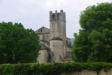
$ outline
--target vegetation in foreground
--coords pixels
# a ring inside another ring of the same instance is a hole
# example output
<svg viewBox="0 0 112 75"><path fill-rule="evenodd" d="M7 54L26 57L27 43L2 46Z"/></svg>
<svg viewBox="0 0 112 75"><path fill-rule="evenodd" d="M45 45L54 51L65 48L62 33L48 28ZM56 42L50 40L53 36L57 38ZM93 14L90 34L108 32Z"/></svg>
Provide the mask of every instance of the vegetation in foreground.
<svg viewBox="0 0 112 75"><path fill-rule="evenodd" d="M33 30L29 29L25 29L21 23L14 23L14 24L11 22L5 23L7 22L4 22L0 23L0 64L4 64L9 63L11 64L16 63L27 63L36 62L36 59L38 55L38 52L40 48L39 42L38 38L39 39L37 35Z"/></svg>
<svg viewBox="0 0 112 75"><path fill-rule="evenodd" d="M74 61L79 62L112 62L112 3L102 3L100 4L91 6L85 9L87 10L83 11L80 17L80 24L82 28L79 32L79 34L75 34L75 39L74 44L72 50L72 56Z"/></svg>
<svg viewBox="0 0 112 75"><path fill-rule="evenodd" d="M82 71L83 70L89 70L96 71L98 73L103 69L106 71L111 69L112 67L112 63L55 63L53 64L4 64L0 65L0 75L61 75L63 73L78 72Z"/></svg>

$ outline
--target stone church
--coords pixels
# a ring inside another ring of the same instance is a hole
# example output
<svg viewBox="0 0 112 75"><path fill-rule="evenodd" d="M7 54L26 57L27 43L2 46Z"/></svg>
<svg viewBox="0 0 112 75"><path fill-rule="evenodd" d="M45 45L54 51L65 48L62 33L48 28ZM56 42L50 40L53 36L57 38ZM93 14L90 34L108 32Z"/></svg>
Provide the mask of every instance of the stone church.
<svg viewBox="0 0 112 75"><path fill-rule="evenodd" d="M50 11L50 28L42 27L35 32L39 35L39 37L41 48L40 52L39 50L39 55L37 59L37 62L40 63L47 63L58 62L71 61L71 52L70 54L71 50L71 46L70 39L66 37L66 15L64 11L62 10L60 10L60 12L55 11L55 12Z"/></svg>

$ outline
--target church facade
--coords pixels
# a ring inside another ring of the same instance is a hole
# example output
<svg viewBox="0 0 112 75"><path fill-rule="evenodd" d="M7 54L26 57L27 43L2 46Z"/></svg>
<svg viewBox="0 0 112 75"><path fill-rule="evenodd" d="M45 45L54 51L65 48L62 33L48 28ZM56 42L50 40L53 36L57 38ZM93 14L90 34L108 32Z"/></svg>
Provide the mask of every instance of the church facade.
<svg viewBox="0 0 112 75"><path fill-rule="evenodd" d="M46 63L59 62L70 61L71 59L71 52L70 54L71 50L71 43L70 43L68 38L66 36L66 13L62 10L59 12L55 11L54 14L51 10L50 13L50 28L42 27L35 32L38 34L40 42L41 48L40 52L39 50L39 55L37 59L37 62L42 63Z"/></svg>

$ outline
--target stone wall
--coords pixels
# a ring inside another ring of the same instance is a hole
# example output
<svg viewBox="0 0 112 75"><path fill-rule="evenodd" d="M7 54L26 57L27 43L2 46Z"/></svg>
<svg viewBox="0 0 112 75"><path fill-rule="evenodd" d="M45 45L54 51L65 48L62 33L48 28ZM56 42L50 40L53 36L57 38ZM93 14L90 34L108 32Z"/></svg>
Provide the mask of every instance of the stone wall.
<svg viewBox="0 0 112 75"><path fill-rule="evenodd" d="M50 47L52 54L52 58L54 62L62 62L64 57L64 51L63 40L51 40L50 43Z"/></svg>
<svg viewBox="0 0 112 75"><path fill-rule="evenodd" d="M38 55L37 62L40 63L47 63L48 61L48 51L46 50L40 50L39 53L39 57Z"/></svg>
<svg viewBox="0 0 112 75"><path fill-rule="evenodd" d="M51 10L50 15L50 37L51 39L55 37L59 37L63 39L66 38L66 18L65 11L64 13L62 9L60 12L55 11L55 12L54 14Z"/></svg>
<svg viewBox="0 0 112 75"><path fill-rule="evenodd" d="M112 69L108 70L109 71L105 71L102 69L99 73L95 71L88 70L84 70L80 72L76 72L68 73L63 73L60 75L112 75Z"/></svg>
<svg viewBox="0 0 112 75"><path fill-rule="evenodd" d="M50 39L50 32L48 28L44 27L41 28L36 31L37 35L38 34L40 42L41 40L48 41L49 43Z"/></svg>

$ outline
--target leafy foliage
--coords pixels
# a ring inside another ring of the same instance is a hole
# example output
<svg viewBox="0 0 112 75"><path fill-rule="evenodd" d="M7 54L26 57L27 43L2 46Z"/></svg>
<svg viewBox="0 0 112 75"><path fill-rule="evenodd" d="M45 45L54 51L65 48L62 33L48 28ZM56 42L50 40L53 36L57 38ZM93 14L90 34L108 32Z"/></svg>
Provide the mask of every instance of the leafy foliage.
<svg viewBox="0 0 112 75"><path fill-rule="evenodd" d="M112 20L112 9L111 11L112 7L112 3L101 3L101 4L90 6L87 8L86 8L85 12L84 10L80 17L80 24L83 29L89 31L90 32L94 30L101 31L106 27L107 28L111 26L103 23L108 22L110 25L110 22L108 21Z"/></svg>
<svg viewBox="0 0 112 75"><path fill-rule="evenodd" d="M112 67L112 63L77 63L71 62L73 63L62 63L46 64L34 64L36 63L32 64L34 63L30 64L32 63L28 64L30 63L26 64L4 64L0 65L0 75L62 75L60 74L64 73L79 72L83 70L92 70L98 72L98 73L103 69L106 71L111 69Z"/></svg>
<svg viewBox="0 0 112 75"><path fill-rule="evenodd" d="M82 28L79 33L80 34L76 34L75 37L76 38L74 42L74 45L72 49L72 56L74 60L74 61L79 62L112 62L112 9L111 11L112 7L112 3L102 3L100 4L88 7L85 11L84 10L80 17L80 23Z"/></svg>
<svg viewBox="0 0 112 75"><path fill-rule="evenodd" d="M3 63L22 63L35 62L38 54L39 48L40 48L37 34L32 30L30 29L25 29L22 25L21 23L16 23L14 24L10 22L7 23L3 22L1 23L0 24L0 61L1 65Z"/></svg>

